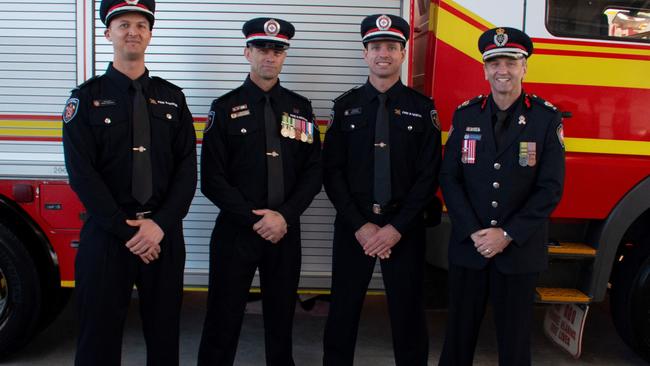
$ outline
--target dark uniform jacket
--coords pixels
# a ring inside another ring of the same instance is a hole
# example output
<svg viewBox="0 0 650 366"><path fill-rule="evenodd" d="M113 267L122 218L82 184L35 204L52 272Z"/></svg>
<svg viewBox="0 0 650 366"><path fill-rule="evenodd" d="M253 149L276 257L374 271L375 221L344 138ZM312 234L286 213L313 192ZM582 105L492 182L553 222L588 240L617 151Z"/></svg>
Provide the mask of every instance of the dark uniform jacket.
<svg viewBox="0 0 650 366"><path fill-rule="evenodd" d="M262 217L254 214L251 210L267 208L267 164L264 113L265 93L248 78L242 85L212 102L204 137L201 158L201 192L220 208L220 216L227 215L228 221L249 228ZM309 143L280 136L284 183L284 203L275 210L281 213L289 225L298 225L300 216L321 188L322 176L320 157L321 146L319 132L314 124L313 142ZM282 87L279 81L269 92L272 107L279 123L284 113L315 123L310 101L302 96Z"/></svg>
<svg viewBox="0 0 650 366"><path fill-rule="evenodd" d="M195 133L192 116L187 106L185 97L180 88L158 77L149 77L147 70L140 79L148 105L151 130L151 154L153 195L146 205L142 206L131 196L132 162L132 105L133 91L128 90L132 81L110 64L105 74L91 79L74 89L67 105L76 109L72 118L64 118L63 139L65 158L70 184L96 223L122 240L127 241L137 232L137 228L126 225L125 220L132 217L135 212L152 211L152 218L165 233L172 228L178 228L182 218L186 215L195 192L197 174Z"/></svg>
<svg viewBox="0 0 650 366"><path fill-rule="evenodd" d="M503 252L493 257L498 269L507 274L539 272L547 268L547 224L549 216L561 199L564 176L564 151L560 113L549 103L537 97L523 94L511 109L509 123L502 147L497 151L494 138L492 117L495 111L491 97L480 96L459 106L454 115L441 171L441 184L445 201L453 226L449 247L449 261L457 265L477 269L484 268L489 261L477 252L470 237L472 233L484 228L502 227L514 239Z"/></svg>
<svg viewBox="0 0 650 366"><path fill-rule="evenodd" d="M386 92L389 123L392 200L388 203L389 210L382 223L391 224L402 234L422 222L422 211L433 198L438 186L438 174L440 162L441 137L435 108L431 99L398 82ZM368 222L375 222L377 216L372 214L374 178L374 153L375 127L379 92L368 82L362 86L351 90L335 100L331 124L325 138L323 156L325 189L337 212L337 220L355 231Z"/></svg>

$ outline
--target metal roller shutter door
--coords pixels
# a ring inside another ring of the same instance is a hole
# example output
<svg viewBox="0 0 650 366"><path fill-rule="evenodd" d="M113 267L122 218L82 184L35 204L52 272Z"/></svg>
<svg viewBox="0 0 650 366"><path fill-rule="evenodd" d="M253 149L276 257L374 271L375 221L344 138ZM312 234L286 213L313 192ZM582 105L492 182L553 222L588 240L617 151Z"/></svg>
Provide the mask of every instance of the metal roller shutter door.
<svg viewBox="0 0 650 366"><path fill-rule="evenodd" d="M196 118L205 117L213 99L240 85L249 71L249 66L243 55L244 42L241 27L246 20L260 16L278 17L292 22L297 29L281 77L283 85L311 99L318 120L326 120L334 98L352 87L364 83L367 77L367 69L362 57L359 30L360 21L367 15L377 13L401 14L401 2L396 0L361 1L343 0L306 2L301 0L263 1L242 0L229 2L203 1L159 1L156 5L156 21L151 44L148 49L146 60L151 73L165 78L184 88L192 112ZM322 191L301 218L303 250L301 288L328 288L330 283L332 230L335 211ZM209 238L218 209L198 192L184 224L187 246L186 285L207 285ZM112 57L112 47L103 36L103 24L96 18L96 73L102 74ZM371 281L371 288L381 288L381 278L376 274Z"/></svg>
<svg viewBox="0 0 650 366"><path fill-rule="evenodd" d="M76 43L75 34L76 6L74 0L41 0L37 3L31 2L0 0L0 46L3 50L0 54L0 114L11 115L21 114L34 115L60 115L65 101L70 91L76 84ZM60 129L60 124L56 122L56 127Z"/></svg>
<svg viewBox="0 0 650 366"><path fill-rule="evenodd" d="M61 127L61 120L53 117L61 115L65 101L76 84L77 57L76 50L76 0L41 0L34 2L0 0L0 95L0 106L1 134L5 136L59 135ZM3 178L14 177L26 178L39 177L65 177L65 169L62 164L63 156L60 143L44 141L0 141L0 174Z"/></svg>

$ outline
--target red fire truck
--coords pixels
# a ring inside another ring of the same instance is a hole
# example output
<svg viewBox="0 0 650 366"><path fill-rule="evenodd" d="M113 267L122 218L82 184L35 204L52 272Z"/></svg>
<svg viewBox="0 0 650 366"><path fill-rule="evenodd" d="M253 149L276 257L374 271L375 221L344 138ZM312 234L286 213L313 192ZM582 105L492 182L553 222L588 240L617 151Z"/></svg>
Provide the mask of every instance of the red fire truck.
<svg viewBox="0 0 650 366"><path fill-rule="evenodd" d="M539 279L538 302L550 304L544 326L549 336L578 357L582 327L589 305L609 297L614 321L623 340L650 361L650 133L650 1L626 0L506 0L495 2L472 0L325 0L319 1L285 0L281 4L268 0L214 1L158 0L154 35L146 56L148 69L184 88L195 119L200 153L203 124L212 99L241 84L249 68L242 54L243 39L240 30L243 21L259 15L278 16L293 22L297 29L281 78L284 85L311 98L318 119L325 122L335 96L366 81L366 67L362 60L358 29L361 18L372 13L399 14L410 20L413 30L402 78L435 99L443 129L447 132L454 109L466 99L488 92L476 43L481 32L496 25L523 28L536 42L523 89L553 102L565 118L567 169L564 197L552 218L549 270ZM0 0L0 15L4 31L0 36L0 269L0 355L16 350L58 315L74 286L74 258L85 211L68 185L62 153L60 115L71 88L95 74L101 74L111 59L112 47L103 37L103 26L97 18L98 0L52 0L24 1ZM335 211L322 192L302 217L303 255L300 290L327 293L330 279L332 224ZM207 286L209 236L218 210L198 191L184 223L187 251L185 282L187 289L204 290ZM444 217L442 224L428 232L427 261L434 266L446 269L446 242L450 224ZM371 281L371 290L381 290L379 269Z"/></svg>

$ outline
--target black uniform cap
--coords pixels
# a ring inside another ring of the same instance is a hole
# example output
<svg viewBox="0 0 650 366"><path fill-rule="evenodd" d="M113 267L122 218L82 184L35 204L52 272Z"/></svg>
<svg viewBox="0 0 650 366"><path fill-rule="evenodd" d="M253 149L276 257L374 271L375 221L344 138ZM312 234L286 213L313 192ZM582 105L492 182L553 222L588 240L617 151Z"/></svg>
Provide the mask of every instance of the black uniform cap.
<svg viewBox="0 0 650 366"><path fill-rule="evenodd" d="M261 18L255 18L248 21L242 26L242 32L246 38L246 44L261 48L268 48L280 50L285 50L289 48L290 44L289 40L295 35L295 29L293 25L285 20L274 18L263 17Z"/></svg>
<svg viewBox="0 0 650 366"><path fill-rule="evenodd" d="M102 0L100 7L100 20L108 27L111 20L117 16L129 12L139 12L145 16L150 21L150 29L152 29L154 24L155 0Z"/></svg>
<svg viewBox="0 0 650 366"><path fill-rule="evenodd" d="M522 31L514 28L504 27L500 27L485 31L479 38L478 43L478 47L483 56L483 62L492 58L504 56L514 58L528 58L533 52L533 45L532 41L528 35Z"/></svg>
<svg viewBox="0 0 650 366"><path fill-rule="evenodd" d="M410 32L410 26L404 19L398 16L387 14L377 14L368 16L362 21L360 29L363 44L365 45L369 42L381 40L385 40L398 41L404 44L407 42Z"/></svg>

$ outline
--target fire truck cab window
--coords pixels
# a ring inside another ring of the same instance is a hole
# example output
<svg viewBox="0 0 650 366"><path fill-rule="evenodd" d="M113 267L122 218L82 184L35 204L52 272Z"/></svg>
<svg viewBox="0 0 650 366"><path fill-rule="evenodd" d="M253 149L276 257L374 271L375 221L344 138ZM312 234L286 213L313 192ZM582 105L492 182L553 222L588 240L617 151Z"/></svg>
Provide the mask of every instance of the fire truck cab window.
<svg viewBox="0 0 650 366"><path fill-rule="evenodd" d="M582 0L547 0L546 25L550 33L556 36L601 39L624 40L650 43L650 1L620 0L596 0L592 1Z"/></svg>

